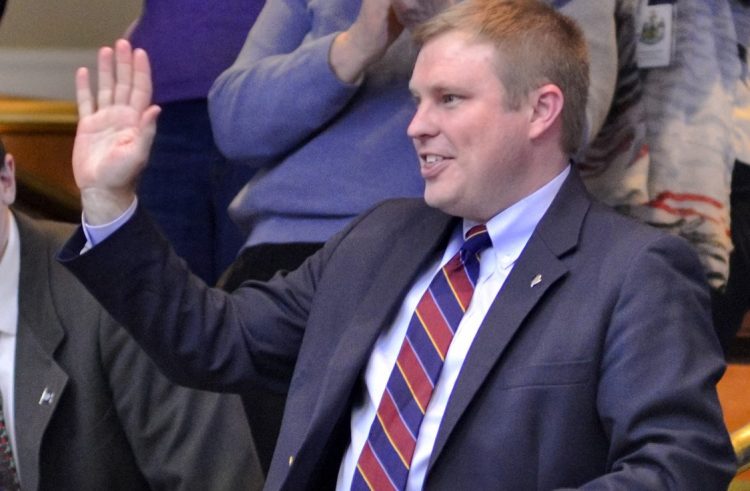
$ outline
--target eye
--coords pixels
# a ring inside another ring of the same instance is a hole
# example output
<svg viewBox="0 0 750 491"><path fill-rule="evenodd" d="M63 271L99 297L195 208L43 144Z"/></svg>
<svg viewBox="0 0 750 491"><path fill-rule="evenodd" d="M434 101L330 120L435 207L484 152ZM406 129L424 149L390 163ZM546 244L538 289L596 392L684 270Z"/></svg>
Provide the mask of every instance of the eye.
<svg viewBox="0 0 750 491"><path fill-rule="evenodd" d="M442 104L449 105L453 105L457 103L461 99L459 95L453 94L445 94L441 96L441 100Z"/></svg>

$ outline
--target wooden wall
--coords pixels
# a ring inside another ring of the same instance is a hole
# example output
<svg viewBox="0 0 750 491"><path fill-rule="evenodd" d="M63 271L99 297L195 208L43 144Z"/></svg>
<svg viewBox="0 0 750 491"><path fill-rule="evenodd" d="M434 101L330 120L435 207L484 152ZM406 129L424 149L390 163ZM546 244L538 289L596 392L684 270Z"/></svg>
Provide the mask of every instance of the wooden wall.
<svg viewBox="0 0 750 491"><path fill-rule="evenodd" d="M73 177L71 165L71 158L77 118L75 105L71 102L8 98L0 98L0 132L7 151L14 155L16 162L16 174L18 189L17 204L19 208L38 216L71 221L80 219L79 195Z"/></svg>

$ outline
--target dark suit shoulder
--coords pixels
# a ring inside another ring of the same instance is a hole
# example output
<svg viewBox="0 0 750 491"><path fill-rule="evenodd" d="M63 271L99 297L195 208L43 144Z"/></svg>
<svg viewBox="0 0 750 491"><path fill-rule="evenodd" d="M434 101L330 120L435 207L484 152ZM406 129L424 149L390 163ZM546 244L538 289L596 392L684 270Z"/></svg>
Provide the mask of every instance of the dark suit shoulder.
<svg viewBox="0 0 750 491"><path fill-rule="evenodd" d="M46 274L52 295L58 314L64 316L71 312L80 313L83 309L83 305L92 310L100 310L98 304L81 283L65 268L55 260L56 253L62 246L75 229L75 225L68 223L36 219L13 210L19 229L21 240L21 254L23 267L30 267L30 264L45 261L44 268L34 268L35 275Z"/></svg>
<svg viewBox="0 0 750 491"><path fill-rule="evenodd" d="M427 205L422 198L395 198L383 201L372 207L369 211L364 213L360 218L375 219L384 219L395 224L404 221L408 222L412 220L417 220L433 216L440 216L447 217L446 214L438 210Z"/></svg>
<svg viewBox="0 0 750 491"><path fill-rule="evenodd" d="M70 289L74 290L71 294L76 298L81 293L85 292L85 288L75 279L73 275L58 263L55 259L57 252L75 229L75 224L33 218L14 210L14 214L19 230L21 241L21 249L22 263L29 267L29 263L36 263L40 261L45 261L44 269L35 269L35 274L45 274L49 276L49 283L57 291L66 291ZM57 288L62 284L63 288Z"/></svg>
<svg viewBox="0 0 750 491"><path fill-rule="evenodd" d="M420 232L423 224L439 224L441 227L458 219L450 216L439 210L429 206L420 198L399 198L382 201L358 217L343 231L342 235L349 235L350 233L371 235L378 238L378 243L391 234L396 234L403 237L408 237Z"/></svg>
<svg viewBox="0 0 750 491"><path fill-rule="evenodd" d="M56 247L61 246L64 242L72 233L75 228L75 224L42 219L32 218L14 209L14 215L20 229L24 235L31 234L44 242Z"/></svg>

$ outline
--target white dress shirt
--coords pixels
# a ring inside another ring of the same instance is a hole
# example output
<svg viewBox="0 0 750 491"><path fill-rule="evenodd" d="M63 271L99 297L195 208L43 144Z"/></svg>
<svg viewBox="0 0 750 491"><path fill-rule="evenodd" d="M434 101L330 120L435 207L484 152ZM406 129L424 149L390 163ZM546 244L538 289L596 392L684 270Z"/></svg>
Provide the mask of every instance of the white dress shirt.
<svg viewBox="0 0 750 491"><path fill-rule="evenodd" d="M479 276L471 302L461 321L448 350L443 367L420 428L408 478L406 490L422 490L430 457L447 404L465 358L485 316L537 225L556 195L570 171L570 166L542 188L495 216L486 225L494 246L481 254ZM337 481L337 490L350 490L359 456L365 444L379 404L407 331L408 326L417 304L437 272L461 247L465 234L475 223L464 221L462 229L455 231L440 261L435 261L418 279L407 295L391 327L381 334L375 345L364 374L366 394L352 411L351 424L351 441L344 455Z"/></svg>
<svg viewBox="0 0 750 491"><path fill-rule="evenodd" d="M5 211L10 214L8 243L4 253L0 260L0 389L3 401L3 412L16 462L17 473L19 468L14 424L14 376L16 337L18 321L18 296L20 265L20 241L17 226L12 214L7 210Z"/></svg>

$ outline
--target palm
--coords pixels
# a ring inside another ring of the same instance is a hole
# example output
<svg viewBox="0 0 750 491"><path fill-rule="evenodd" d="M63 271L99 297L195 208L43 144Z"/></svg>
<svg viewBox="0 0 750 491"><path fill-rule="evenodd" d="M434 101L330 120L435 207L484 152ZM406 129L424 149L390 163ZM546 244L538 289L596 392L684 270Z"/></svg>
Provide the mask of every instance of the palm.
<svg viewBox="0 0 750 491"><path fill-rule="evenodd" d="M73 153L73 167L77 185L81 190L94 186L104 186L112 188L123 188L131 184L142 168L147 156L144 147L143 136L139 127L140 115L135 109L125 105L113 105L81 119L79 123Z"/></svg>

